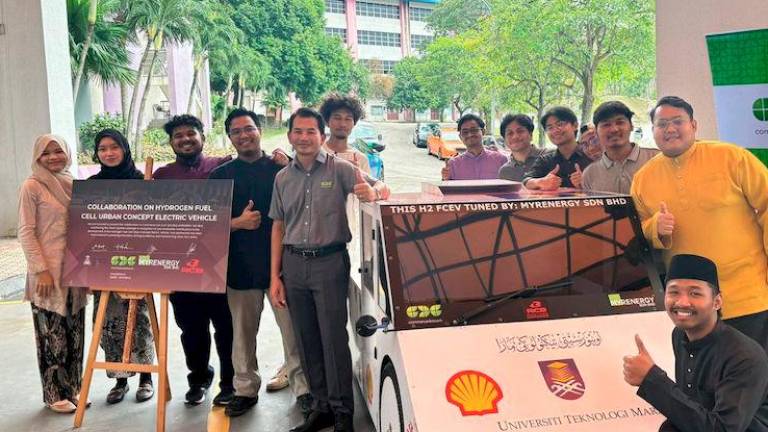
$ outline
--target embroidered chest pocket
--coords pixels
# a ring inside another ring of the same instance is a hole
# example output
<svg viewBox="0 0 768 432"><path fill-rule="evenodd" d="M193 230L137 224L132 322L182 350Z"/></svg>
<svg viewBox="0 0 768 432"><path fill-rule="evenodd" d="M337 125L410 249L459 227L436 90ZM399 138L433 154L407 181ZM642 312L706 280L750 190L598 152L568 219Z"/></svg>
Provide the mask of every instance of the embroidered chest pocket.
<svg viewBox="0 0 768 432"><path fill-rule="evenodd" d="M730 179L722 174L713 174L712 176L693 182L694 196L698 206L705 210L713 210L727 206L732 199Z"/></svg>

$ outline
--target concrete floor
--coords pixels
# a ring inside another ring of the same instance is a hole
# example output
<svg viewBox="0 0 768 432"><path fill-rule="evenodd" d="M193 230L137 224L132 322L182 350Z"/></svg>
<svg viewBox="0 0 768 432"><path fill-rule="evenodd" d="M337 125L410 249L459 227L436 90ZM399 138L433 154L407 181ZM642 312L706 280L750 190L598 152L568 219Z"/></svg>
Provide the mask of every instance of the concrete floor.
<svg viewBox="0 0 768 432"><path fill-rule="evenodd" d="M0 380L0 432L49 432L72 431L74 416L54 413L43 406L38 372L30 307L28 303L0 304L0 364L4 365ZM289 389L273 393L261 390L259 402L250 412L229 422L218 407L212 412L211 400L218 390L212 389L203 405L187 407L182 401L186 390L186 370L177 326L171 322L169 333L169 374L173 398L167 405L167 431L247 431L284 432L301 421L301 415L294 403L294 397ZM94 374L90 398L94 404L87 411L81 432L154 431L156 408L155 399L139 404L134 398L138 377L129 379L131 390L122 403L108 406L104 400L114 382L106 377L104 371L96 370ZM271 311L268 307L263 314L260 332L258 352L261 371L266 382L282 363L282 347L277 326ZM366 408L357 390L355 426L356 432L370 432L375 430L368 416ZM86 354L90 344L90 322L87 326ZM211 364L218 369L218 358L213 350ZM92 314L92 308L89 304L86 317L88 322Z"/></svg>

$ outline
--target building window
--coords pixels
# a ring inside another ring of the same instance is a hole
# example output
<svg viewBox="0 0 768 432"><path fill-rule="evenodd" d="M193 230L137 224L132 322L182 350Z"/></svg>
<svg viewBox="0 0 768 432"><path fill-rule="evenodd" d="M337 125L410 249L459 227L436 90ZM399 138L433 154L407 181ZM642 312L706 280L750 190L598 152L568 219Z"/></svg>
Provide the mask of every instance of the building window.
<svg viewBox="0 0 768 432"><path fill-rule="evenodd" d="M393 5L357 1L356 6L357 15L383 18L400 19L400 13L399 6Z"/></svg>
<svg viewBox="0 0 768 432"><path fill-rule="evenodd" d="M384 46L397 47L401 47L401 35L398 33L383 32L375 31L360 30L358 33L358 43L362 45Z"/></svg>
<svg viewBox="0 0 768 432"><path fill-rule="evenodd" d="M360 59L359 62L368 69L371 73L378 74L384 74L389 75L393 73L395 67L398 62L391 60L369 59Z"/></svg>
<svg viewBox="0 0 768 432"><path fill-rule="evenodd" d="M339 37L345 44L347 41L347 30L343 28L336 28L327 27L325 30L326 34L330 36L334 36Z"/></svg>
<svg viewBox="0 0 768 432"><path fill-rule="evenodd" d="M423 51L427 45L433 41L434 37L429 35L421 35L411 34L411 49L414 50Z"/></svg>
<svg viewBox="0 0 768 432"><path fill-rule="evenodd" d="M380 117L384 115L384 108L383 106L373 105L375 106L371 106L371 115L375 117Z"/></svg>
<svg viewBox="0 0 768 432"><path fill-rule="evenodd" d="M413 21L426 21L431 14L433 9L429 9L417 7L410 7L410 19Z"/></svg>
<svg viewBox="0 0 768 432"><path fill-rule="evenodd" d="M346 14L345 0L325 0L325 11L328 13L333 13Z"/></svg>

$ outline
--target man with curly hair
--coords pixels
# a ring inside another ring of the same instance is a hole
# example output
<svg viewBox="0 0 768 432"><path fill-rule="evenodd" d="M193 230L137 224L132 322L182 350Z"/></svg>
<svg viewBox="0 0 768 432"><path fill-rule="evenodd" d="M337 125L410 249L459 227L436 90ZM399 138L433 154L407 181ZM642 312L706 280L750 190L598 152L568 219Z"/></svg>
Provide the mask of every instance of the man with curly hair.
<svg viewBox="0 0 768 432"><path fill-rule="evenodd" d="M349 137L358 121L364 117L364 109L360 101L353 96L331 93L324 100L319 110L330 131L327 139L323 147L327 152L344 159L356 166L364 172L370 174L370 168L367 156L362 152L349 145Z"/></svg>

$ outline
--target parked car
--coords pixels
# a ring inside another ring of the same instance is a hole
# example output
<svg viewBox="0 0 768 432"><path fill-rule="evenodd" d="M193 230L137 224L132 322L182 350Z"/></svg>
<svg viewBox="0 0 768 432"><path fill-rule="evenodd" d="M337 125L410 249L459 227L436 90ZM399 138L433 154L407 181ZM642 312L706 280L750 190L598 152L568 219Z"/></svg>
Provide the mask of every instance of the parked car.
<svg viewBox="0 0 768 432"><path fill-rule="evenodd" d="M421 122L416 124L416 126L413 137L413 142L416 147L423 148L427 148L427 139L430 135L434 135L439 129L439 125L436 123L425 123Z"/></svg>
<svg viewBox="0 0 768 432"><path fill-rule="evenodd" d="M639 333L660 368L673 371L674 358L669 338L673 325L664 312L663 287L630 196L591 192L499 192L487 181L425 184L422 194L394 194L388 201L362 204L357 237L359 253L349 294L353 369L376 432L443 432L535 430L545 431L636 432L657 430L664 417L635 394L636 388L623 382L622 356L638 352L633 337ZM461 191L453 195L437 193L453 187Z"/></svg>
<svg viewBox="0 0 768 432"><path fill-rule="evenodd" d="M427 145L428 153L436 156L442 160L454 157L466 151L465 145L461 142L458 131L454 130L439 130L436 135L429 136L427 140Z"/></svg>
<svg viewBox="0 0 768 432"><path fill-rule="evenodd" d="M384 180L384 165L379 153L386 148L381 134L371 122L359 121L352 130L348 140L351 146L367 155L371 172L371 176L380 180Z"/></svg>

